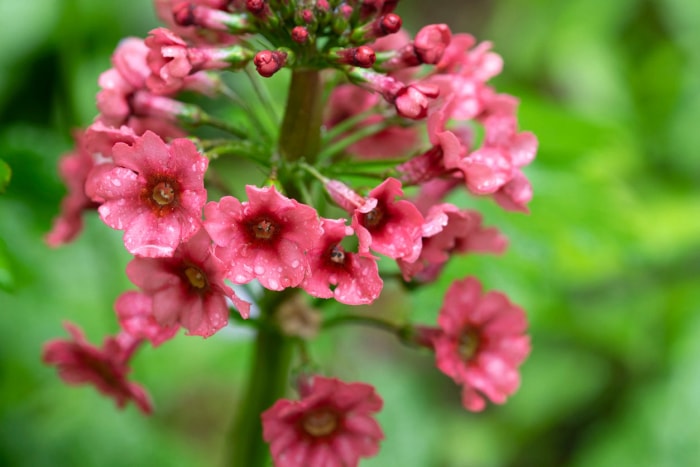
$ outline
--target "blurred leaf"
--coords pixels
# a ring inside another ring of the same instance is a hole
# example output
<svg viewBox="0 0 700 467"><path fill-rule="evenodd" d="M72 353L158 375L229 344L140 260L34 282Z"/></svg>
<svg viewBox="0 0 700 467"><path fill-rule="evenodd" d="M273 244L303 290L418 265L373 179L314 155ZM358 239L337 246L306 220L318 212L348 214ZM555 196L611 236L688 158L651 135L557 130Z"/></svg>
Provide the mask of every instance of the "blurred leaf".
<svg viewBox="0 0 700 467"><path fill-rule="evenodd" d="M0 159L0 194L4 193L6 188L10 181L11 177L11 169L7 163L2 159Z"/></svg>
<svg viewBox="0 0 700 467"><path fill-rule="evenodd" d="M9 291L14 288L15 282L11 267L10 260L5 242L0 237L0 288Z"/></svg>

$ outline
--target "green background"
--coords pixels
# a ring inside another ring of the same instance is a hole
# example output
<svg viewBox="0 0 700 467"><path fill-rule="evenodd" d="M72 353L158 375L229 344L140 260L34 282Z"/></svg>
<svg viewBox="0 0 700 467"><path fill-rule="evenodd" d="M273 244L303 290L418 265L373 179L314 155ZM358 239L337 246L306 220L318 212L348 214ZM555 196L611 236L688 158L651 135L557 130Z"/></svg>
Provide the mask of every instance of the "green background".
<svg viewBox="0 0 700 467"><path fill-rule="evenodd" d="M536 189L529 216L503 212L490 202L478 202L488 222L506 232L512 245L503 257L469 257L451 262L441 283L408 297L388 286L379 307L409 312L418 321L433 322L450 279L476 274L488 289L501 289L528 311L534 351L522 368L522 388L508 403L476 415L461 409L458 387L435 369L431 354L404 348L380 332L344 328L322 337L311 349L329 373L375 384L386 402L379 418L386 435L380 455L361 464L369 466L693 466L700 457L700 153L700 2L693 0L533 0L403 2L398 9L411 31L428 22L449 22L454 32L465 31L492 42L505 61L504 73L494 81L500 90L521 97L520 128L535 132L541 144L536 161L525 171ZM249 335L241 331L223 332L208 340L181 336L157 349L145 348L136 358L132 377L146 386L156 402L156 415L144 419L132 405L122 412L92 389L67 387L39 361L43 341L66 335L60 323L68 319L84 327L92 343L117 330L112 307L115 297L131 287L123 272L129 258L121 243L121 233L108 229L92 214L79 241L52 251L42 241L65 191L56 174L56 159L71 147L70 130L93 120L97 75L110 66L109 57L121 36L144 36L156 23L150 2L143 0L0 0L0 158L12 168L12 178L0 200L0 466L47 466L220 465L230 438L227 431L246 374ZM7 170L0 166L0 191Z"/></svg>

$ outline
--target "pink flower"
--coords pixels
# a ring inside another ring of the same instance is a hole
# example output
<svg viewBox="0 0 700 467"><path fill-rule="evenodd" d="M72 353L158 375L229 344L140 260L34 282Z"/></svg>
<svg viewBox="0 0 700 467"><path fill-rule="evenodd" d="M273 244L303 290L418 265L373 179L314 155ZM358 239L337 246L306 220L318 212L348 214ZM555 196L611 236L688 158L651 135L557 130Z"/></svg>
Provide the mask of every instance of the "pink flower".
<svg viewBox="0 0 700 467"><path fill-rule="evenodd" d="M146 392L141 386L127 381L126 377L130 370L128 364L131 355L141 342L126 334L121 334L116 337L106 337L101 349L91 345L85 340L84 334L78 327L70 323L65 323L65 327L72 336L72 340L57 339L47 342L43 347L42 359L44 363L56 366L60 377L67 383L72 385L91 384L101 393L115 399L118 407L122 409L129 400L133 401L143 413L148 414L152 412L151 402Z"/></svg>
<svg viewBox="0 0 700 467"><path fill-rule="evenodd" d="M170 258L134 258L127 266L126 273L130 280L142 289L143 293L152 298L152 314L156 322L163 327L171 327L179 324L188 330L188 335L199 335L207 338L228 324L229 308L226 299L230 299L244 318L248 318L250 304L242 300L223 282L225 268L221 261L212 254L213 245L207 233L202 229L188 241L180 245ZM124 307L128 305L139 307L146 305L131 295L125 299L127 303L120 303L121 317L128 313ZM136 310L130 310L130 314L136 314Z"/></svg>
<svg viewBox="0 0 700 467"><path fill-rule="evenodd" d="M351 305L360 305L372 303L379 295L383 286L383 282L379 275L376 259L368 255L361 255L348 252L340 245L343 238L353 233L351 227L346 227L344 220L322 219L323 235L317 246L309 251L310 274L306 276L300 287L313 296L323 298L334 298L339 302Z"/></svg>
<svg viewBox="0 0 700 467"><path fill-rule="evenodd" d="M224 32L227 28L225 22L217 21L217 16L226 16L224 10L229 2L228 0L190 0L186 2L179 0L154 0L157 17L177 34L185 38L190 39L197 43L230 43L235 41L236 37Z"/></svg>
<svg viewBox="0 0 700 467"><path fill-rule="evenodd" d="M317 213L312 207L304 205L282 195L273 187L260 188L249 185L245 187L250 201L242 203L230 196L223 197L219 203L211 202L206 205L204 226L217 245L215 253L229 266L227 277L235 283L241 284L256 279L267 289L278 290L299 285L307 274L308 268L307 252L317 244L322 232Z"/></svg>
<svg viewBox="0 0 700 467"><path fill-rule="evenodd" d="M434 333L433 343L438 368L462 387L462 404L470 411L482 411L485 407L485 397L498 404L504 403L508 397L517 390L520 380L518 368L530 351L530 339L525 333L527 322L523 310L510 302L503 293L493 291L482 294L481 284L474 278L470 277L453 283L447 292L438 320L440 332Z"/></svg>
<svg viewBox="0 0 700 467"><path fill-rule="evenodd" d="M418 259L412 263L408 263L402 260L398 260L404 279L408 281L415 279L421 282L431 282L435 280L450 257L454 253L465 253L469 252L492 253L498 254L503 252L507 245L507 240L496 228L483 228L482 223L482 217L477 211L462 210L451 204L446 203L432 206L427 214L425 223L423 227L423 236L421 253Z"/></svg>
<svg viewBox="0 0 700 467"><path fill-rule="evenodd" d="M405 200L395 200L395 198L403 195L400 182L393 178L389 178L369 192L369 200L377 202L357 205L352 213L352 226L359 239L359 252L366 252L370 249L395 259L400 258L407 262L413 262L418 258L421 248L422 227L424 222L423 217L412 202Z"/></svg>
<svg viewBox="0 0 700 467"><path fill-rule="evenodd" d="M105 201L98 210L103 221L112 228L125 231L124 242L127 249L132 254L150 257L170 256L178 245L192 237L200 227L201 210L206 200L206 191L203 185L203 178L209 161L198 153L193 143L186 139L175 139L168 146L154 133L148 131L136 140L133 146L118 142L113 148L114 168L100 174L94 182L94 196Z"/></svg>
<svg viewBox="0 0 700 467"><path fill-rule="evenodd" d="M114 307L122 329L135 338L148 339L154 347L158 346L164 342L173 338L179 329L179 326L175 325L167 327L162 326L156 321L152 311L152 297L134 291L130 291L122 294L116 301Z"/></svg>
<svg viewBox="0 0 700 467"><path fill-rule="evenodd" d="M94 209L98 206L85 194L85 183L95 164L93 157L86 149L84 132L77 132L74 136L76 147L73 151L62 156L59 165L59 173L67 187L68 192L61 202L61 213L54 221L51 231L46 235L45 240L49 246L56 247L69 242L76 238L82 230L83 224L82 215L85 210Z"/></svg>
<svg viewBox="0 0 700 467"><path fill-rule="evenodd" d="M382 401L371 386L363 383L345 383L336 379L315 376L308 387L301 387L301 401L280 400L262 414L263 437L269 444L276 467L349 467L358 465L360 458L373 456L379 451L379 443L384 437L380 427L372 415L381 409Z"/></svg>
<svg viewBox="0 0 700 467"><path fill-rule="evenodd" d="M422 28L415 37L414 42L414 49L421 62L427 64L437 64L443 55L451 40L451 32L449 27L445 24L432 24Z"/></svg>
<svg viewBox="0 0 700 467"><path fill-rule="evenodd" d="M85 132L85 145L88 151L97 157L102 162L112 162L112 148L118 142L122 142L131 145L135 142L138 136L133 129L127 126L113 127L105 125L104 122L97 120L88 127Z"/></svg>
<svg viewBox="0 0 700 467"><path fill-rule="evenodd" d="M184 132L174 125L175 117L169 114L167 120L163 120L163 111L152 112L151 106L138 105L135 101L137 95L144 93L146 82L150 72L146 59L148 52L148 48L142 39L134 38L126 38L120 42L112 57L112 62L114 66L100 75L98 82L101 89L97 95L97 107L100 113L97 120L106 126L118 128L123 125L132 128L137 135L141 135L147 130L153 131L165 138L183 136ZM201 79L194 80L192 76L193 81L187 83L198 89L202 88ZM147 100L142 96L141 101Z"/></svg>
<svg viewBox="0 0 700 467"><path fill-rule="evenodd" d="M149 89L158 94L171 94L185 88L195 73L201 70L218 69L229 67L228 63L224 61L225 53L217 53L222 49L189 47L185 41L170 30L163 28L158 28L151 31L149 37L145 39L145 44L148 48L147 62L151 72L146 81Z"/></svg>

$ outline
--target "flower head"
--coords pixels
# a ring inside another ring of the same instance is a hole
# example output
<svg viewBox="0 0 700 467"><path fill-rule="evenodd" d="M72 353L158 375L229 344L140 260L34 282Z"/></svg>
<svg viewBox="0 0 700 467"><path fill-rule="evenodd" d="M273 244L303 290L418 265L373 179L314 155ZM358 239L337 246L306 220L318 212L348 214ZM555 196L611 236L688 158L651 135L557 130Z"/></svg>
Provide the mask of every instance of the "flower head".
<svg viewBox="0 0 700 467"><path fill-rule="evenodd" d="M127 249L132 254L149 257L170 256L181 242L186 241L194 235L200 227L201 211L206 201L206 191L203 185L203 179L208 163L207 159L200 155L192 142L186 139L175 139L168 146L154 133L147 131L142 137L137 139L133 146L118 142L113 148L114 166L111 170L103 171L93 183L95 197L105 201L98 210L103 221L112 228L125 231L124 242Z"/></svg>
<svg viewBox="0 0 700 467"><path fill-rule="evenodd" d="M370 199L377 199L377 204L369 210L369 205L355 210L352 217L352 225L356 232L360 243L360 252L365 252L370 248L375 251L395 259L401 258L407 262L413 262L418 258L421 248L422 227L424 222L423 217L414 204L406 200L396 200L395 198L403 195L400 182L393 178L389 178L369 192Z"/></svg>
<svg viewBox="0 0 700 467"><path fill-rule="evenodd" d="M101 348L95 347L87 342L83 333L78 327L70 323L66 323L65 327L72 336L72 340L57 339L47 342L44 347L41 359L47 364L57 366L60 378L70 385L91 384L101 393L115 399L118 407L122 409L129 400L133 401L143 413L150 414L152 410L151 403L147 393L141 386L127 381L126 377L129 372L128 361L135 348L139 345L139 341L126 334L121 334L116 337L107 337Z"/></svg>
<svg viewBox="0 0 700 467"><path fill-rule="evenodd" d="M310 272L300 286L311 295L323 298L333 298L342 303L353 305L369 304L377 298L382 290L383 282L379 275L376 259L371 256L348 252L340 244L343 238L352 234L352 229L345 226L345 220L337 220L323 219L323 235L315 248L309 251Z"/></svg>
<svg viewBox="0 0 700 467"><path fill-rule="evenodd" d="M373 456L377 453L383 434L380 427L372 415L381 409L382 401L371 386L361 383L345 383L336 379L316 376L308 386L302 384L300 401L294 401L283 399L278 401L269 409L262 414L263 437L270 445L271 452L277 467L302 467L357 466L360 458Z"/></svg>
<svg viewBox="0 0 700 467"><path fill-rule="evenodd" d="M176 249L172 257L158 258L148 258L136 257L127 266L127 274L132 282L141 288L144 294L152 297L152 315L160 326L171 327L179 324L188 330L188 334L209 337L228 324L229 310L226 298L230 299L244 318L248 317L250 305L238 297L231 288L224 284L223 279L225 268L221 261L212 254L213 245L207 233L202 229L196 235Z"/></svg>
<svg viewBox="0 0 700 467"><path fill-rule="evenodd" d="M498 404L504 403L508 397L518 389L520 379L517 367L524 361L530 350L530 339L525 333L527 322L523 310L510 302L503 293L493 291L482 294L481 284L474 278L470 277L453 283L446 295L438 320L440 331L435 333L432 342L436 355L437 367L462 387L462 404L470 411L482 411L485 407L485 397Z"/></svg>
<svg viewBox="0 0 700 467"><path fill-rule="evenodd" d="M304 278L308 270L307 252L315 246L322 233L320 221L314 209L282 195L273 187L260 188L249 185L245 187L249 200L243 203L230 196L224 197L217 203L212 201L206 205L204 225L217 246L216 253L229 267L227 277L235 283L242 284L257 278L266 289L278 290L299 285Z"/></svg>

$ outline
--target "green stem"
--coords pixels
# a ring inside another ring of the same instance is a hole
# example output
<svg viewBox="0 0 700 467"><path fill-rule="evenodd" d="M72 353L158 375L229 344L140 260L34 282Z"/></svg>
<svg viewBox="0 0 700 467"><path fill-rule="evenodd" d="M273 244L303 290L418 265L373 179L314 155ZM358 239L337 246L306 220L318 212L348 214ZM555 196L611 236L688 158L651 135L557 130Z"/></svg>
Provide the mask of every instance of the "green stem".
<svg viewBox="0 0 700 467"><path fill-rule="evenodd" d="M231 446L228 465L235 467L261 467L268 464L269 454L269 447L262 437L261 413L270 408L279 398L283 397L288 383L288 375L292 356L293 344L291 340L282 336L273 326L259 326L255 342L249 377L244 395L239 404L230 440ZM270 320L276 309L292 292L267 292L260 302L261 312L261 320Z"/></svg>
<svg viewBox="0 0 700 467"><path fill-rule="evenodd" d="M303 158L311 164L316 160L320 145L320 134L322 111L322 96L321 89L322 81L318 70L306 69L298 69L293 71L287 101L286 110L282 125L279 143L279 152L286 161L296 161Z"/></svg>
<svg viewBox="0 0 700 467"><path fill-rule="evenodd" d="M378 123L361 128L354 132L349 136L326 146L324 150L319 155L319 159L325 159L333 156L339 153L351 145L358 141L374 134L378 133L391 126L391 124L387 119Z"/></svg>

